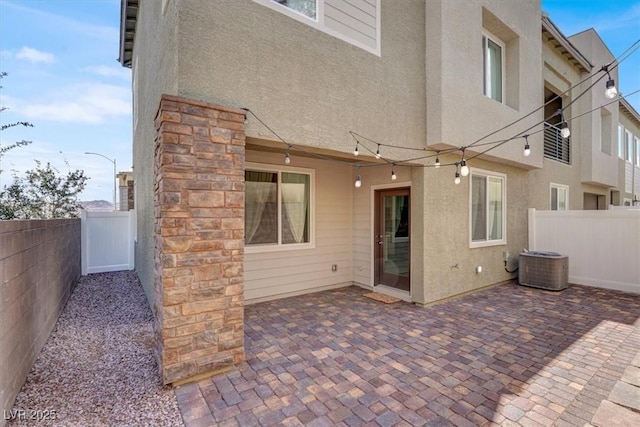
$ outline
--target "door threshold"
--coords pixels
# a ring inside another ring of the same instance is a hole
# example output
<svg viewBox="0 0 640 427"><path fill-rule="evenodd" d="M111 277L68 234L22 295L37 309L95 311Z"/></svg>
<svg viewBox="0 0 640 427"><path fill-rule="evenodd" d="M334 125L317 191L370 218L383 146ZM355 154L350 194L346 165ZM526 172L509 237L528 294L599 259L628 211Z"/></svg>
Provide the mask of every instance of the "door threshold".
<svg viewBox="0 0 640 427"><path fill-rule="evenodd" d="M409 291L405 291L401 290L385 285L380 284L373 287L373 291L382 294L398 298L406 302L411 302L411 296Z"/></svg>

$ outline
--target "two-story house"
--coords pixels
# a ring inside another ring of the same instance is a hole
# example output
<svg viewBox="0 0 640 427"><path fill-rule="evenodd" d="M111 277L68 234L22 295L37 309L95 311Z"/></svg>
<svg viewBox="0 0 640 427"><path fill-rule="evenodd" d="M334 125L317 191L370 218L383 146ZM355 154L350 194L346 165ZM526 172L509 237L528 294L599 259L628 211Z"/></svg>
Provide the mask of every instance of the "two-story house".
<svg viewBox="0 0 640 427"><path fill-rule="evenodd" d="M599 79L596 68L609 61L608 52L582 46L583 36L567 39L541 13L539 0L516 1L378 0L249 0L204 2L196 0L122 0L120 62L133 70L135 204L137 212L136 269L155 313L159 360L166 384L205 374L243 359L243 304L351 285L387 293L418 304L427 304L511 280L518 253L527 247L527 208L549 209L549 202L578 209L608 193L618 182L617 156L593 148L593 134L614 138L618 121L617 106L612 105L595 116L603 118L604 130L591 130L588 117L573 124L571 114L599 103L604 81L586 96L572 86L584 78ZM561 136L563 127L570 127L571 139Z"/></svg>

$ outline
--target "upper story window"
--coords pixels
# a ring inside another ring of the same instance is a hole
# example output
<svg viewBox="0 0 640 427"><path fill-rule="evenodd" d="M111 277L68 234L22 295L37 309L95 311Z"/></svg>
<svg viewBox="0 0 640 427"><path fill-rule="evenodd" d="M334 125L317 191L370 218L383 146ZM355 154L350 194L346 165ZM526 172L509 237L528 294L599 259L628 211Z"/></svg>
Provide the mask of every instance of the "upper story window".
<svg viewBox="0 0 640 427"><path fill-rule="evenodd" d="M312 247L312 213L313 199L312 195L313 171L296 168L289 168L281 170L275 169L266 165L250 165L245 172L245 247L251 251L298 249L302 247Z"/></svg>
<svg viewBox="0 0 640 427"><path fill-rule="evenodd" d="M620 123L618 126L618 157L622 159L624 159L625 154L624 137L625 133L624 128Z"/></svg>
<svg viewBox="0 0 640 427"><path fill-rule="evenodd" d="M255 0L253 1L281 13L328 34L380 56L381 46L380 38L381 16L380 0L337 1L333 0Z"/></svg>
<svg viewBox="0 0 640 427"><path fill-rule="evenodd" d="M315 20L317 15L317 0L271 0L286 7L296 12L304 15Z"/></svg>
<svg viewBox="0 0 640 427"><path fill-rule="evenodd" d="M503 103L504 81L504 44L495 37L485 32L482 37L483 55L483 71L484 75L483 86L484 94L489 97L499 102Z"/></svg>
<svg viewBox="0 0 640 427"><path fill-rule="evenodd" d="M629 162L633 162L633 137L632 133L628 130L626 130L625 133L625 160Z"/></svg>
<svg viewBox="0 0 640 427"><path fill-rule="evenodd" d="M640 138L636 137L635 138L635 164L636 166L640 166Z"/></svg>
<svg viewBox="0 0 640 427"><path fill-rule="evenodd" d="M506 244L506 175L472 168L470 176L470 248Z"/></svg>
<svg viewBox="0 0 640 427"><path fill-rule="evenodd" d="M569 187L564 185L551 183L550 202L550 210L568 210L568 199Z"/></svg>

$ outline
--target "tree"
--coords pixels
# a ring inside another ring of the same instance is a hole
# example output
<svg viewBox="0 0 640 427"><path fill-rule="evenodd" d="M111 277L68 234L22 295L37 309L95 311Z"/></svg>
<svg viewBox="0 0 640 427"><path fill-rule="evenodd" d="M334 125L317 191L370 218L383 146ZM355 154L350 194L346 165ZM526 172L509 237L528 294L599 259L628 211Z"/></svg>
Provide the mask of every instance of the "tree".
<svg viewBox="0 0 640 427"><path fill-rule="evenodd" d="M69 171L65 177L59 175L59 171L48 163L43 167L40 162L36 160L36 168L25 172L25 177L21 178L14 175L14 182L0 193L0 220L19 219L38 219L69 218L78 217L80 206L78 202L78 196L84 189L89 178L85 176L83 170Z"/></svg>
<svg viewBox="0 0 640 427"><path fill-rule="evenodd" d="M25 177L21 178L14 174L12 184L0 190L0 220L19 219L45 219L77 217L79 212L78 196L84 189L89 178L84 175L84 171L78 170L69 173L65 176L60 176L59 171L48 163L43 167L40 161L36 160L36 168L25 172ZM22 140L5 146L0 145L0 161L6 152L12 149L29 145L31 141ZM23 121L0 125L1 131L18 126L33 127L31 123ZM7 76L7 72L0 72L0 79ZM0 112L5 111L8 107L0 106Z"/></svg>

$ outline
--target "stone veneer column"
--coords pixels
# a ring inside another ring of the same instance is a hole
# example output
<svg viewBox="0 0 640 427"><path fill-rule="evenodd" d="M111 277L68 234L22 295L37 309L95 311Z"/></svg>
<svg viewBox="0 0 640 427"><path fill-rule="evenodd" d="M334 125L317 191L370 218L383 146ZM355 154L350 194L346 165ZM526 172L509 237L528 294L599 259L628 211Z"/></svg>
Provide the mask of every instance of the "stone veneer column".
<svg viewBox="0 0 640 427"><path fill-rule="evenodd" d="M214 374L244 360L243 253L244 223L244 152L245 148L244 111L222 107L175 96L163 95L155 121L156 130L154 169L155 217L155 300L154 307L157 356L164 384L179 384Z"/></svg>

